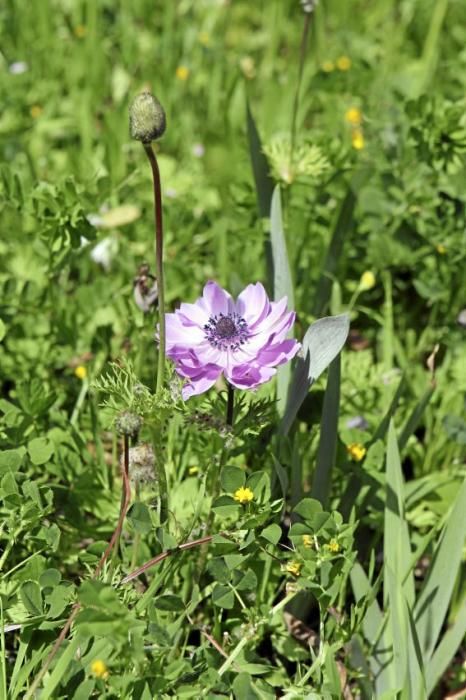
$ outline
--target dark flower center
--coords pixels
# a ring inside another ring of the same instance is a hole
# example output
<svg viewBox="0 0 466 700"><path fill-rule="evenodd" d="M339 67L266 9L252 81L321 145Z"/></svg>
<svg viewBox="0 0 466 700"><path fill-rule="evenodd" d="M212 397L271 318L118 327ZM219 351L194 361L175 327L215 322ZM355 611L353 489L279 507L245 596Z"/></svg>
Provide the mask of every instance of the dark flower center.
<svg viewBox="0 0 466 700"><path fill-rule="evenodd" d="M223 350L231 349L236 350L248 339L249 335L246 321L236 313L226 315L221 314L210 317L208 323L203 327L206 333L206 337L213 347Z"/></svg>
<svg viewBox="0 0 466 700"><path fill-rule="evenodd" d="M225 339L230 339L236 335L236 326L233 320L229 317L222 317L217 321L215 330L218 338Z"/></svg>

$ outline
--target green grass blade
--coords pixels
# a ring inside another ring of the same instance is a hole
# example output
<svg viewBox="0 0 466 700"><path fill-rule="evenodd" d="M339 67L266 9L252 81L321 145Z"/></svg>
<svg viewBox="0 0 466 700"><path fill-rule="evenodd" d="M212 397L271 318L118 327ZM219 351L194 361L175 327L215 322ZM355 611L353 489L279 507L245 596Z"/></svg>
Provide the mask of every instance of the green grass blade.
<svg viewBox="0 0 466 700"><path fill-rule="evenodd" d="M246 104L247 116L247 128L250 156L257 197L259 216L263 219L268 218L270 215L274 183L270 175L268 161L263 151L260 137L248 100ZM266 273L267 285L269 292L273 287L273 265L271 243L267 238L264 243L264 253L266 268Z"/></svg>
<svg viewBox="0 0 466 700"><path fill-rule="evenodd" d="M259 213L262 218L269 218L271 205L274 184L269 172L269 167L267 159L263 151L260 137L248 101L247 104L247 129L251 161L253 172L258 202Z"/></svg>
<svg viewBox="0 0 466 700"><path fill-rule="evenodd" d="M375 598L375 592L376 586L372 586L365 572L360 564L356 561L350 573L351 583L356 602L360 601L365 597L373 598L367 608L362 624L365 639L372 646L372 652L368 659L379 695L391 689L390 663L392 656L392 645L384 616Z"/></svg>
<svg viewBox="0 0 466 700"><path fill-rule="evenodd" d="M386 568L401 577L404 593L407 603L411 608L414 604L414 580L411 565L412 555L410 545L410 539L408 526L404 516L404 486L396 434L393 421L390 421L387 446L386 471L386 503L384 517L384 560ZM384 591L388 590L388 580L384 579Z"/></svg>
<svg viewBox="0 0 466 700"><path fill-rule="evenodd" d="M466 534L466 480L465 480L452 509L451 513L441 534L433 556L432 562L422 589L418 597L414 611L414 616L426 667L428 666L435 647L448 610L455 581L461 563L463 546Z"/></svg>
<svg viewBox="0 0 466 700"><path fill-rule="evenodd" d="M449 666L458 648L462 642L466 634L466 597L452 625L445 634L431 658L427 667L426 675L428 696L432 693L443 674Z"/></svg>
<svg viewBox="0 0 466 700"><path fill-rule="evenodd" d="M40 696L41 700L48 700L52 695L54 691L59 684L63 677L76 652L81 641L77 635L75 635L68 644L56 663L50 675L45 679Z"/></svg>
<svg viewBox="0 0 466 700"><path fill-rule="evenodd" d="M384 571L384 592L387 598L386 606L389 611L389 624L391 631L391 635L393 642L393 657L390 664L390 669L392 680L392 689L399 691L406 689L407 685L408 657L408 621L401 579L400 572L396 572L385 562Z"/></svg>
<svg viewBox="0 0 466 700"><path fill-rule="evenodd" d="M277 184L273 192L270 216L270 236L272 252L273 270L273 296L276 301L286 296L288 300L288 309L294 309L294 293L283 223L280 189ZM289 362L277 368L277 409L280 416L285 412L286 400L291 373L291 366Z"/></svg>
<svg viewBox="0 0 466 700"><path fill-rule="evenodd" d="M0 623L1 627L0 634L0 650L1 654L0 661L0 690L2 693L2 697L7 698L7 690L6 667L6 651L5 634L4 629L5 623L3 611L3 601L0 595Z"/></svg>
<svg viewBox="0 0 466 700"><path fill-rule="evenodd" d="M384 439L388 429L391 419L395 413L402 395L406 386L406 381L403 374L394 396L386 413L374 433L368 445L369 446L380 440ZM361 487L361 477L357 474L353 474L350 478L349 482L340 500L339 509L344 518L348 518L356 498L359 495ZM366 497L370 499L370 492Z"/></svg>
<svg viewBox="0 0 466 700"><path fill-rule="evenodd" d="M374 434L371 440L371 444L379 440L384 439L389 427L392 418L396 412L400 400L406 387L406 382L405 375L402 375L399 384L388 409L384 417L374 433Z"/></svg>
<svg viewBox="0 0 466 700"><path fill-rule="evenodd" d="M402 691L400 700L425 700L426 694L422 654L410 608L407 602L403 588L402 571L392 571L386 564L385 569L386 579L388 583L388 600L389 620L393 642L393 659L390 665L393 679L393 687Z"/></svg>
<svg viewBox="0 0 466 700"><path fill-rule="evenodd" d="M344 241L351 228L353 221L353 215L356 199L353 189L349 188L340 210L328 248L322 271L317 286L315 297L313 312L314 316L321 316L328 308L332 286L332 279L336 273L339 260L343 250Z"/></svg>
<svg viewBox="0 0 466 700"><path fill-rule="evenodd" d="M328 500L331 484L331 476L335 464L338 436L338 426L340 391L340 354L330 364L327 386L324 397L321 425L319 446L317 456L316 467L310 495L318 500L325 506Z"/></svg>
<svg viewBox="0 0 466 700"><path fill-rule="evenodd" d="M410 415L403 429L398 441L400 452L404 449L410 436L412 435L418 426L424 412L430 400L435 389L435 386L430 386L425 392Z"/></svg>

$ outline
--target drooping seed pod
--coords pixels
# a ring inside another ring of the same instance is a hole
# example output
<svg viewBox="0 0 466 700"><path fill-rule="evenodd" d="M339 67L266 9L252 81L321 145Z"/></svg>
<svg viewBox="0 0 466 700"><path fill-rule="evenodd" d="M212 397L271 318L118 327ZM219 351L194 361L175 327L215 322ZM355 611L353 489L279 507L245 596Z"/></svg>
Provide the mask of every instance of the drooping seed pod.
<svg viewBox="0 0 466 700"><path fill-rule="evenodd" d="M146 263L142 263L139 267L137 276L133 279L133 295L136 305L145 313L149 312L151 308L156 305L158 298L158 287L156 278L150 271L149 265Z"/></svg>

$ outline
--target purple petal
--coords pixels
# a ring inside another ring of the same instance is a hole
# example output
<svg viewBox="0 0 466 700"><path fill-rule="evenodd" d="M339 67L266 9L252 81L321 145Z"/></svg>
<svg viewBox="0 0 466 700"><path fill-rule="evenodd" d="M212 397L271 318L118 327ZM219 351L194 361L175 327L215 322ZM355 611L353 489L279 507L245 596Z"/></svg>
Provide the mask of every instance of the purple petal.
<svg viewBox="0 0 466 700"><path fill-rule="evenodd" d="M197 380L194 380L189 383L184 385L182 389L182 396L183 400L187 400L191 397L203 393L211 388L215 383L217 378L210 379L204 377Z"/></svg>
<svg viewBox="0 0 466 700"><path fill-rule="evenodd" d="M169 313L165 315L166 335L166 341L167 347L176 344L196 345L204 340L204 334L201 329L195 326L183 326L178 315Z"/></svg>
<svg viewBox="0 0 466 700"><path fill-rule="evenodd" d="M230 383L237 388L242 389L252 389L268 381L276 374L275 368L247 365L234 367L232 371L226 373L227 378Z"/></svg>
<svg viewBox="0 0 466 700"><path fill-rule="evenodd" d="M197 369L197 374L192 375L182 389L182 396L185 401L192 396L203 393L209 389L214 385L221 373L221 369L212 365L211 366L203 367L201 372ZM180 373L180 368L177 368L178 373Z"/></svg>
<svg viewBox="0 0 466 700"><path fill-rule="evenodd" d="M182 303L178 309L177 314L182 322L187 325L199 325L202 329L209 319L209 314L197 303L192 304L188 303Z"/></svg>
<svg viewBox="0 0 466 700"><path fill-rule="evenodd" d="M216 283L213 281L209 281L205 286L203 292L203 297L197 302L207 313L209 317L221 314L225 315L234 310L234 303L232 297Z"/></svg>
<svg viewBox="0 0 466 700"><path fill-rule="evenodd" d="M300 343L292 339L288 339L278 343L274 343L260 351L256 360L259 365L275 366L283 364L289 361L296 355L300 348Z"/></svg>
<svg viewBox="0 0 466 700"><path fill-rule="evenodd" d="M236 303L236 312L247 321L250 330L251 330L266 317L270 310L270 303L262 283L257 283L248 285L239 296Z"/></svg>

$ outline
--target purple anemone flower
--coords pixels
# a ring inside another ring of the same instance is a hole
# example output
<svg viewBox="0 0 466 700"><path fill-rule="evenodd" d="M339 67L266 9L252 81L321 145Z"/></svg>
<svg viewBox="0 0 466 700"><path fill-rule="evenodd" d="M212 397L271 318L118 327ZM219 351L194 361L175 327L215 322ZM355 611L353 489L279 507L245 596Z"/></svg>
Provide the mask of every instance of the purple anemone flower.
<svg viewBox="0 0 466 700"><path fill-rule="evenodd" d="M240 389L252 389L269 380L276 372L276 366L286 363L295 356L300 347L299 343L286 337L294 322L295 313L287 310L287 297L275 302L270 302L261 283L249 284L235 301L232 296L213 281L209 281L204 287L203 294L194 304L184 303L173 313L166 314L166 355L175 362L177 373L187 380L182 391L183 399L208 391L222 373L231 385Z"/></svg>

